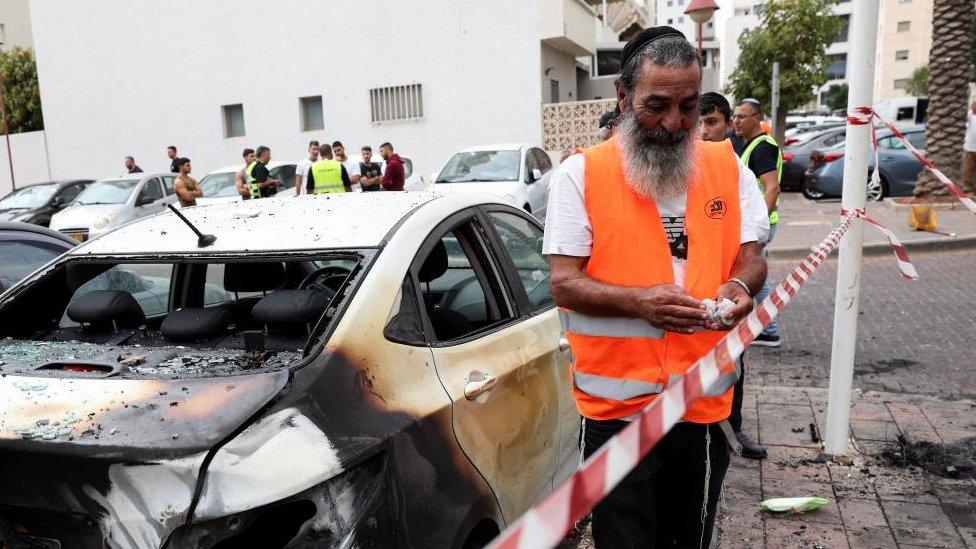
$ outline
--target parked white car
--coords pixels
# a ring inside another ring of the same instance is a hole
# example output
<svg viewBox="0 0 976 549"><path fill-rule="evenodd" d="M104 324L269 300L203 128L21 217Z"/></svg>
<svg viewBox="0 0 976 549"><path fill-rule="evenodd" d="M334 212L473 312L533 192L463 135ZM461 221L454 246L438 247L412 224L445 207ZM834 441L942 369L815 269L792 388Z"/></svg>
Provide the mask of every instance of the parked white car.
<svg viewBox="0 0 976 549"><path fill-rule="evenodd" d="M478 146L466 149L454 155L444 166L436 177L432 190L439 192L476 192L487 193L500 198L507 203L525 210L544 222L546 213L549 185L553 164L547 153L540 147L522 143Z"/></svg>
<svg viewBox="0 0 976 549"><path fill-rule="evenodd" d="M173 190L175 179L175 173L139 173L99 180L87 186L71 203L68 207L52 216L49 228L56 229L82 243L92 237L112 230L132 220L156 213L162 210L167 203L176 203L177 199Z"/></svg>
<svg viewBox="0 0 976 549"><path fill-rule="evenodd" d="M232 202L242 200L235 186L236 173L242 169L242 163L213 170L199 181L200 186L203 191L203 196L197 199L197 205ZM294 178L297 164L288 162L273 162L268 163L271 178L282 180L282 184L276 196L284 197L293 196Z"/></svg>

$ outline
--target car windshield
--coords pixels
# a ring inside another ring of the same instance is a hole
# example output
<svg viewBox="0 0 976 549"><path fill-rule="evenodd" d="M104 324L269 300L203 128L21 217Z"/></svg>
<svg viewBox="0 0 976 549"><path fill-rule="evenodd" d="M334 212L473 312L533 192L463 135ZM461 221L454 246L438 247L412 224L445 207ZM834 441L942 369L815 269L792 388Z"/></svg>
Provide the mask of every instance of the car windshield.
<svg viewBox="0 0 976 549"><path fill-rule="evenodd" d="M203 192L203 197L226 196L236 195L235 180L237 174L229 171L224 173L211 173L204 177L200 182L200 186ZM226 193L229 189L230 194Z"/></svg>
<svg viewBox="0 0 976 549"><path fill-rule="evenodd" d="M58 188L57 184L48 184L44 185L35 185L22 188L12 192L0 200L0 210L18 209L22 208L31 209L40 207L47 203L56 193Z"/></svg>
<svg viewBox="0 0 976 549"><path fill-rule="evenodd" d="M6 294L0 304L0 373L58 362L66 356L86 364L119 364L118 356L138 356L112 376L139 378L176 378L228 376L296 365L319 344L341 315L342 303L353 296L358 279L375 254L375 250L321 251L302 257L242 254L247 257L196 257L166 260L153 256L117 258L68 256Z"/></svg>
<svg viewBox="0 0 976 549"><path fill-rule="evenodd" d="M82 192L78 196L73 203L79 205L106 204L121 204L125 203L140 180L138 179L119 180L99 181L89 186Z"/></svg>
<svg viewBox="0 0 976 549"><path fill-rule="evenodd" d="M436 183L486 182L515 181L519 180L520 160L520 152L516 150L493 150L489 151L474 151L458 153L450 159L438 176Z"/></svg>

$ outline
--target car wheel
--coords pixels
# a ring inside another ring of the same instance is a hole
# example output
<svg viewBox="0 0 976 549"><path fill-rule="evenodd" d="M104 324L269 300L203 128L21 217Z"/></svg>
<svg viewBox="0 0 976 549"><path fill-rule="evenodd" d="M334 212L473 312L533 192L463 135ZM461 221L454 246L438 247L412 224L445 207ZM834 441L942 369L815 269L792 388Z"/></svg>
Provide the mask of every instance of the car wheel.
<svg viewBox="0 0 976 549"><path fill-rule="evenodd" d="M805 197L812 200L818 200L824 198L827 194L823 192L818 190L811 189L804 183L802 186L802 192Z"/></svg>
<svg viewBox="0 0 976 549"><path fill-rule="evenodd" d="M887 194L887 187L884 181L883 177L879 177L877 181L873 181L869 173L869 177L867 187L867 199L871 201L882 201Z"/></svg>

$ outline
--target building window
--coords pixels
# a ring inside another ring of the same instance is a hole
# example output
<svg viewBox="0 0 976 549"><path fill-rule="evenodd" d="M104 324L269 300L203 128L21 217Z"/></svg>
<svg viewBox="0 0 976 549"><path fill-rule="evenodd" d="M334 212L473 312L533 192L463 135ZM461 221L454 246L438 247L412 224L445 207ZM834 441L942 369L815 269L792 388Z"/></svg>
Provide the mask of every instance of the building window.
<svg viewBox="0 0 976 549"><path fill-rule="evenodd" d="M821 90L819 96L819 104L824 106L827 102L828 96L829 95L827 90Z"/></svg>
<svg viewBox="0 0 976 549"><path fill-rule="evenodd" d="M909 79L896 79L893 84L893 88L896 90L903 90L907 88L908 80Z"/></svg>
<svg viewBox="0 0 976 549"><path fill-rule="evenodd" d="M4 24L0 24L0 46L5 45L6 45L6 37L5 26Z"/></svg>
<svg viewBox="0 0 976 549"><path fill-rule="evenodd" d="M674 21L673 18L669 18L668 20L667 18L667 24L673 24Z"/></svg>
<svg viewBox="0 0 976 549"><path fill-rule="evenodd" d="M897 50L895 54L895 58L897 61L908 60L909 56L909 50Z"/></svg>
<svg viewBox="0 0 976 549"><path fill-rule="evenodd" d="M320 130L324 129L324 121L322 96L311 96L300 98L300 107L301 131Z"/></svg>
<svg viewBox="0 0 976 549"><path fill-rule="evenodd" d="M755 15L757 16L761 16L764 12L765 6L762 4L757 4L755 5L754 5L752 10Z"/></svg>
<svg viewBox="0 0 976 549"><path fill-rule="evenodd" d="M843 23L843 27L835 41L839 43L847 42L848 40L849 29L850 17L849 15L842 15L841 18Z"/></svg>
<svg viewBox="0 0 976 549"><path fill-rule="evenodd" d="M224 128L224 137L227 138L245 136L245 128L243 106L242 104L233 104L231 105L225 105L221 107L222 111Z"/></svg>
<svg viewBox="0 0 976 549"><path fill-rule="evenodd" d="M906 32L910 31L911 27L911 21L901 21L897 23L897 32Z"/></svg>
<svg viewBox="0 0 976 549"><path fill-rule="evenodd" d="M381 88L376 88L369 90L371 119L372 123L406 120L415 120L423 118L423 104L421 84L408 84L410 85L393 86Z"/></svg>
<svg viewBox="0 0 976 549"><path fill-rule="evenodd" d="M826 69L826 75L829 80L842 79L846 78L846 70L847 54L840 54L838 55L832 55L828 57L830 63Z"/></svg>
<svg viewBox="0 0 976 549"><path fill-rule="evenodd" d="M674 6L673 5L673 0L668 0L667 2L667 6L670 7Z"/></svg>
<svg viewBox="0 0 976 549"><path fill-rule="evenodd" d="M607 76L619 74L621 71L621 50L598 50L597 55L597 76Z"/></svg>
<svg viewBox="0 0 976 549"><path fill-rule="evenodd" d="M556 103L560 102L560 88L559 81L554 79L550 79L550 103Z"/></svg>
<svg viewBox="0 0 976 549"><path fill-rule="evenodd" d="M707 23L707 28L709 28L710 29L714 27L714 23L710 21L710 22Z"/></svg>
<svg viewBox="0 0 976 549"><path fill-rule="evenodd" d="M684 16L679 16L678 19L678 23L681 24L685 22L685 20Z"/></svg>

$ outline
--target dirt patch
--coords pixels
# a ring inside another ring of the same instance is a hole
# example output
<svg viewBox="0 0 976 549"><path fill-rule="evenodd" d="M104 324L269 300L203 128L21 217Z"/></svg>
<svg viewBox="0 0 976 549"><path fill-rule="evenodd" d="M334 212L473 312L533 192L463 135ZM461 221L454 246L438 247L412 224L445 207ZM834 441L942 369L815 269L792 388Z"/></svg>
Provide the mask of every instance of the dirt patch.
<svg viewBox="0 0 976 549"><path fill-rule="evenodd" d="M856 366L855 370L859 373L872 373L876 374L889 373L903 369L920 365L921 363L916 361L898 358L891 359L881 359L866 363L861 363Z"/></svg>
<svg viewBox="0 0 976 549"><path fill-rule="evenodd" d="M909 466L916 466L926 471L939 476L954 478L976 478L976 437L971 437L951 443L915 442L908 441L899 435L898 441L884 448L879 457L886 464L902 467Z"/></svg>

